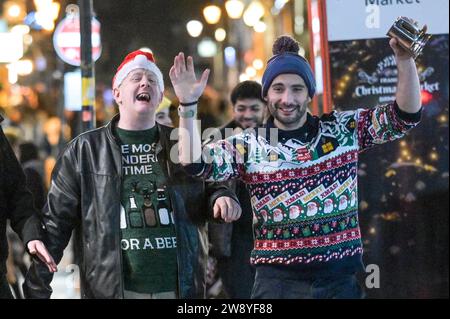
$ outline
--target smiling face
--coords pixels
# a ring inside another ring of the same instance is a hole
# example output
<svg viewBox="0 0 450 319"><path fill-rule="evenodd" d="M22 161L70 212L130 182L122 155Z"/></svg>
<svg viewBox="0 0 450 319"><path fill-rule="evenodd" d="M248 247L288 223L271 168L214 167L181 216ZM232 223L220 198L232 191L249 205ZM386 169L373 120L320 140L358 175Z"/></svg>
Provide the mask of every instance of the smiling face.
<svg viewBox="0 0 450 319"><path fill-rule="evenodd" d="M246 98L244 99L238 99L235 104L233 108L234 112L234 120L244 129L253 128L262 123L264 114L264 103L260 99L252 98Z"/></svg>
<svg viewBox="0 0 450 319"><path fill-rule="evenodd" d="M269 88L266 99L267 99L269 111L274 118L274 122L277 127L284 130L293 130L301 127L305 123L306 119L307 105L310 101L308 94L308 89L303 79L298 74L279 74L272 82Z"/></svg>
<svg viewBox="0 0 450 319"><path fill-rule="evenodd" d="M119 106L120 113L123 115L137 116L144 115L150 115L154 116L155 111L162 99L162 93L158 84L157 76L152 72L142 69L135 69L128 74L118 88L114 88L113 92L115 101Z"/></svg>

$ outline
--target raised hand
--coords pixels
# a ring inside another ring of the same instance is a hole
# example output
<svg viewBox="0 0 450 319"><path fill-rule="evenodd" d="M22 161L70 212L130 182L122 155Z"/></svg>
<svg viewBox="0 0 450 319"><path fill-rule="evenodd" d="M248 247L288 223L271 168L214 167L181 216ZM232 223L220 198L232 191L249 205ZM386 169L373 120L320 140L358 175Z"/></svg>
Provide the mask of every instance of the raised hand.
<svg viewBox="0 0 450 319"><path fill-rule="evenodd" d="M399 61L412 59L413 58L411 54L406 50L401 47L398 43L398 40L395 38L391 38L389 42L390 45L394 52L396 59Z"/></svg>
<svg viewBox="0 0 450 319"><path fill-rule="evenodd" d="M169 74L175 93L181 103L189 103L197 101L205 89L210 71L206 69L199 80L196 79L192 56L188 56L186 60L183 52L180 52L174 59L174 63L169 72Z"/></svg>

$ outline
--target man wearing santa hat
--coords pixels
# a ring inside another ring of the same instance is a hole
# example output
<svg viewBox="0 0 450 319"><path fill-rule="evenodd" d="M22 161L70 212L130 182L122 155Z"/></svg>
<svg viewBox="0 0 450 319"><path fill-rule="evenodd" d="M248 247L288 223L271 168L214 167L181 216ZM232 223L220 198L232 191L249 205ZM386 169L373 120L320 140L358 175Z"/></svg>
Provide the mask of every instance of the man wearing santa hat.
<svg viewBox="0 0 450 319"><path fill-rule="evenodd" d="M69 143L56 164L48 197L48 204L44 210L44 220L48 235L48 249L59 262L75 225L81 225L81 260L80 275L83 298L204 298L207 243L205 228L205 220L219 214L227 221L235 220L240 214L240 208L234 194L223 186L211 186L189 178L176 163L178 156L171 157L174 142L170 140L171 129L155 122L155 112L163 98L164 86L163 77L151 53L138 50L129 54L118 68L112 83L114 97L120 112L105 126L82 134ZM24 287L25 295L35 298L49 298L52 292L50 285L52 276L41 263L35 262L28 273Z"/></svg>

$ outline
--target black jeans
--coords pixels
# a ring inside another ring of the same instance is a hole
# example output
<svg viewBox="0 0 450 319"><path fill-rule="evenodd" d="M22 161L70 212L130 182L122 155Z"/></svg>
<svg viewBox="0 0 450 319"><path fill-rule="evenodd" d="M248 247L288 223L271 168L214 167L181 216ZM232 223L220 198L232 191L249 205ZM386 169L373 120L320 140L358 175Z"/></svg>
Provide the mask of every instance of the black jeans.
<svg viewBox="0 0 450 319"><path fill-rule="evenodd" d="M0 274L0 299L13 299L13 296L5 275L4 274Z"/></svg>
<svg viewBox="0 0 450 319"><path fill-rule="evenodd" d="M264 266L258 266L256 269L255 283L252 292L251 299L359 299L364 298L364 292L358 282L355 274L339 274L306 277L300 276L280 267Z"/></svg>

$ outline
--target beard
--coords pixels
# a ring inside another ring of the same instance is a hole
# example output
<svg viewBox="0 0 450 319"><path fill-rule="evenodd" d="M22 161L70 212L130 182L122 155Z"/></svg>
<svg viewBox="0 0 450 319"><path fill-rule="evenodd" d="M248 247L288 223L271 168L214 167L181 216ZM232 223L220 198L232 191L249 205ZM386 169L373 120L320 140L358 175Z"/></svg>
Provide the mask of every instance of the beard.
<svg viewBox="0 0 450 319"><path fill-rule="evenodd" d="M298 123L303 117L307 111L307 105L308 101L306 101L302 104L290 104L288 105L280 103L269 103L269 109L271 114L278 122L287 127L292 126ZM289 114L284 114L283 110L288 111Z"/></svg>

